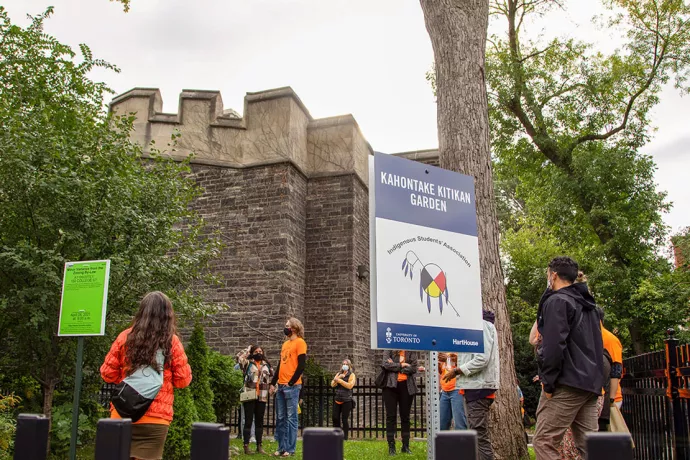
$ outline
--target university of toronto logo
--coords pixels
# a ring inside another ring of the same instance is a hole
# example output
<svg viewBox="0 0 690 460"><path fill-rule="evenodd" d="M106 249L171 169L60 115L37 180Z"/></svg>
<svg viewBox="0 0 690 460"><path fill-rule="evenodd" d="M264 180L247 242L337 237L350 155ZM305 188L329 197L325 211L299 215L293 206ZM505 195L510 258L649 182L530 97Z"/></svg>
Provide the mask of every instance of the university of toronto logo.
<svg viewBox="0 0 690 460"><path fill-rule="evenodd" d="M389 326L386 330L386 341L389 345L392 341L392 334L391 329Z"/></svg>

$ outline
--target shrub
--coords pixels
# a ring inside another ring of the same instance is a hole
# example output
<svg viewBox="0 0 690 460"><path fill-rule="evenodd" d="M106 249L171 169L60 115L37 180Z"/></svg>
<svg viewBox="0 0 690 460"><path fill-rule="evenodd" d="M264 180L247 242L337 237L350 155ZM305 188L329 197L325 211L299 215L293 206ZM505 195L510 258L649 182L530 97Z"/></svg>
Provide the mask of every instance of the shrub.
<svg viewBox="0 0 690 460"><path fill-rule="evenodd" d="M200 421L209 422L215 422L216 419L213 407L214 392L212 391L209 379L209 364L208 360L209 350L205 340L203 327L199 322L195 326L186 351L192 371L192 380L190 388L199 419Z"/></svg>
<svg viewBox="0 0 690 460"><path fill-rule="evenodd" d="M50 446L52 458L67 458L70 444L72 420L72 403L65 403L61 405L53 408L52 413ZM96 432L96 423L80 408L78 423L78 446L86 445L94 441Z"/></svg>
<svg viewBox="0 0 690 460"><path fill-rule="evenodd" d="M19 403L21 399L11 394L7 396L0 395L0 460L8 460L12 458L12 455L11 455L16 427L16 422L13 415L13 410Z"/></svg>
<svg viewBox="0 0 690 460"><path fill-rule="evenodd" d="M192 424L200 420L199 419L190 387L175 390L174 409L174 418L170 425L168 434L165 445L163 458L167 460L189 460L191 449L191 434Z"/></svg>
<svg viewBox="0 0 690 460"><path fill-rule="evenodd" d="M234 369L235 361L232 357L224 355L218 352L211 350L208 355L209 359L209 374L211 387L214 394L214 399L213 406L217 421L220 423L226 423L230 411L239 404L239 393L243 384L243 380L242 371Z"/></svg>

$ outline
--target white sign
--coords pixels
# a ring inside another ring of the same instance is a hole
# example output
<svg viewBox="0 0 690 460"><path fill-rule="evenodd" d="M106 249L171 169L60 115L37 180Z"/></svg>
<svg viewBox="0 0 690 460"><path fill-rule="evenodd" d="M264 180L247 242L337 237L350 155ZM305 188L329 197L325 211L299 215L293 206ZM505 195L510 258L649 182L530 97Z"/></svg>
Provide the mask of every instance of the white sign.
<svg viewBox="0 0 690 460"><path fill-rule="evenodd" d="M483 333L481 292L474 184L472 177L397 157L378 153L370 160L370 241L371 275L371 346L375 349L399 349L467 352L474 353L483 351Z"/></svg>

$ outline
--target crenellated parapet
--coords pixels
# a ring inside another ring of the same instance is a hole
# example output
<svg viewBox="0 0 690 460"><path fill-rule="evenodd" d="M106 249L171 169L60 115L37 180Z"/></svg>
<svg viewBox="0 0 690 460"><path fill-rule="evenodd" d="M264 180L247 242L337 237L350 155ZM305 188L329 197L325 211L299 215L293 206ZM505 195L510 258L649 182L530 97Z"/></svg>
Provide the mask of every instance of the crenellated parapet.
<svg viewBox="0 0 690 460"><path fill-rule="evenodd" d="M352 115L347 115L314 120L300 99L290 87L245 94L243 117L232 110L225 110L219 91L185 90L180 94L178 114L163 113L160 90L152 88L135 88L116 97L110 104L110 111L119 115L134 113L136 117L132 139L147 147L153 140L159 148L166 147L175 131L179 131L181 136L173 156L183 158L193 153L198 163L239 168L289 161L308 177L350 173L356 174L364 183L368 183L368 156L373 153Z"/></svg>

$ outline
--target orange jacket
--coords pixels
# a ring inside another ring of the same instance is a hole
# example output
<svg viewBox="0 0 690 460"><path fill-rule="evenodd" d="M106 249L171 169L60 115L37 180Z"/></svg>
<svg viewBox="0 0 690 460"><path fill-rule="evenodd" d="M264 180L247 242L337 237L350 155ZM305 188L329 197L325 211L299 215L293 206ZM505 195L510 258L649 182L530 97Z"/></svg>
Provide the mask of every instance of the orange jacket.
<svg viewBox="0 0 690 460"><path fill-rule="evenodd" d="M182 344L179 338L174 334L172 341L172 357L169 363L164 367L164 381L161 389L146 413L145 417L155 417L170 421L173 419L174 388L186 388L192 380L191 370ZM120 333L106 356L103 364L100 369L101 377L108 383L120 383L126 376L126 370L124 346L131 327Z"/></svg>

